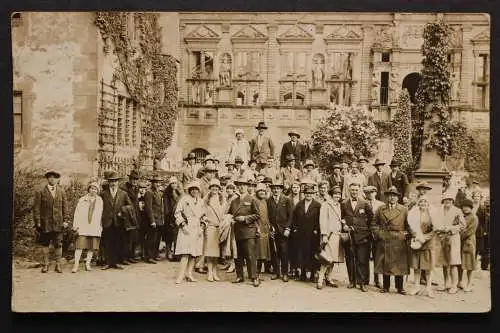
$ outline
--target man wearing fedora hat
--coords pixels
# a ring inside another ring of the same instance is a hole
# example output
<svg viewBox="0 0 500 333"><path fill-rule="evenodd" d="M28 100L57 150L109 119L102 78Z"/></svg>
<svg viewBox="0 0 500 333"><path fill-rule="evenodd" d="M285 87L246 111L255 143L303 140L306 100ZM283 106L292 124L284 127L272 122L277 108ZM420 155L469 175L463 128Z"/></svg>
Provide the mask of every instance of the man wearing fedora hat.
<svg viewBox="0 0 500 333"><path fill-rule="evenodd" d="M201 168L199 168L197 173L196 178L201 179L199 178L203 177L204 173L206 170L206 168L215 169L216 171L216 175L215 173L216 176L218 171L217 167L218 159L213 155L209 154L207 155L206 155L202 163L202 164Z"/></svg>
<svg viewBox="0 0 500 333"><path fill-rule="evenodd" d="M396 187L400 193L399 204L405 204L408 202L409 190L409 184L408 177L404 173L400 171L400 165L401 165L399 161L393 159L390 164L391 172L390 177L391 175L391 185Z"/></svg>
<svg viewBox="0 0 500 333"><path fill-rule="evenodd" d="M266 163L263 168L260 169L260 171L264 176L269 178L272 180L276 181L280 176L280 171L277 167L275 163L274 157L270 156L269 156Z"/></svg>
<svg viewBox="0 0 500 333"><path fill-rule="evenodd" d="M122 208L133 204L128 195L124 190L120 189L118 183L122 178L114 171L108 172L107 179L106 179L109 185L108 189L102 191L101 196L103 200L102 226L104 231L102 233L105 244L106 266L102 269L116 268L114 269L123 269L119 264L121 259L122 251L126 232L123 221Z"/></svg>
<svg viewBox="0 0 500 333"><path fill-rule="evenodd" d="M42 245L43 261L42 273L48 273L49 265L50 243L53 246L56 258L55 272L62 273L61 263L62 257L62 243L63 239L62 234L63 229L68 227L68 205L65 191L57 184L60 177L59 173L55 171L49 171L44 174L48 184L36 192L33 207L33 216L36 229L39 234L38 241Z"/></svg>
<svg viewBox="0 0 500 333"><path fill-rule="evenodd" d="M291 130L288 134L291 140L283 144L280 157L280 161L281 167L285 167L287 164L286 157L291 154L295 157L298 166L300 167L306 159L306 147L298 141L300 134L295 130Z"/></svg>
<svg viewBox="0 0 500 333"><path fill-rule="evenodd" d="M266 126L264 122L259 122L256 128L258 132L257 136L251 140L250 145L250 153L251 151L250 157L257 161L259 170L262 168L261 163L265 162L269 156L275 156L275 146L271 138L267 136L264 136L265 131L268 127Z"/></svg>
<svg viewBox="0 0 500 333"><path fill-rule="evenodd" d="M371 174L367 168L366 167L367 163L369 163L368 159L366 159L362 154L360 157L359 155L357 162L358 162L358 166L360 173L364 175L367 180Z"/></svg>
<svg viewBox="0 0 500 333"><path fill-rule="evenodd" d="M378 212L379 208L383 206L385 203L376 199L377 189L375 186L367 186L362 190L364 190L366 198L371 207L375 216ZM373 234L370 239L371 257L375 263L376 251L376 243ZM379 275L374 270L374 283L376 287L380 287L379 279ZM366 284L370 284L368 280Z"/></svg>
<svg viewBox="0 0 500 333"><path fill-rule="evenodd" d="M376 245L375 268L375 272L379 274L383 274L383 288L381 292L389 293L390 283L390 276L395 276L395 282L396 288L399 294L406 294L403 286L404 276L409 274L409 251L407 243L407 236L411 234L411 231L407 221L408 211L406 207L398 203L400 194L395 186L391 186L385 193L388 199L387 204L379 208L375 216L375 223L372 227L372 231L375 237Z"/></svg>
<svg viewBox="0 0 500 333"><path fill-rule="evenodd" d="M368 183L367 185L376 187L377 191L376 199L385 202L386 200L385 193L392 185L391 179L390 175L383 171L384 162L377 158L373 164L376 170L368 179Z"/></svg>
<svg viewBox="0 0 500 333"><path fill-rule="evenodd" d="M156 260L160 259L159 249L162 238L167 245L167 241L168 237L167 233L167 229L165 225L164 209L163 194L164 187L163 183L163 179L160 175L156 174L150 179L151 183L151 190L146 192L146 196L148 201L151 196L152 209L152 213L154 225L156 230L155 241L153 244L153 254L152 259Z"/></svg>
<svg viewBox="0 0 500 333"><path fill-rule="evenodd" d="M251 158L250 149L250 144L244 137L244 132L241 128L237 128L235 132L235 140L231 144L229 148L228 155L228 160L234 160L238 155L243 161L243 163L247 163Z"/></svg>
<svg viewBox="0 0 500 333"><path fill-rule="evenodd" d="M342 168L341 164L339 163L335 163L332 168L333 168L333 172L331 176L328 177L328 181L330 185L330 188L334 189L333 188L338 186L342 191L343 187L344 177L341 172Z"/></svg>
<svg viewBox="0 0 500 333"><path fill-rule="evenodd" d="M315 163L311 160L310 159L306 159L303 165L303 170L301 176L301 178L306 178L311 180L317 183L318 184L322 181L322 177L318 171L319 170L315 168Z"/></svg>
<svg viewBox="0 0 500 333"><path fill-rule="evenodd" d="M195 154L191 152L184 159L187 163L182 169L182 182L185 187L188 183L189 183L195 180L200 166L196 164L196 156Z"/></svg>
<svg viewBox="0 0 500 333"><path fill-rule="evenodd" d="M296 163L295 157L293 154L289 154L286 158L286 166L282 168L281 167L280 175L280 179L283 183L285 192L288 193L288 191L292 183L301 179L301 172L295 167Z"/></svg>
<svg viewBox="0 0 500 333"><path fill-rule="evenodd" d="M270 185L272 193L272 196L267 200L269 219L276 248L275 250L273 246L271 254L274 271L273 279L282 278L284 282L288 282L289 264L288 250L293 211L293 204L291 200L283 194L283 183L275 181Z"/></svg>
<svg viewBox="0 0 500 333"><path fill-rule="evenodd" d="M127 265L130 263L135 263L139 262L135 259L135 254L137 246L139 242L139 231L136 229L129 229L124 235L123 246L122 261L121 259L122 264ZM136 203L137 201L139 189L139 179L141 178L141 174L139 170L135 169L130 172L128 181L120 185L120 189L121 189L127 193L132 203Z"/></svg>
<svg viewBox="0 0 500 333"><path fill-rule="evenodd" d="M248 275L252 281L254 286L258 287L260 284L257 273L257 263L256 250L260 218L257 199L247 193L248 181L240 177L235 183L239 189L240 195L231 201L228 212L228 214L232 215L235 222L234 227L234 232L236 241L237 255L235 262L237 277L233 283L244 283L244 278L243 265L246 260Z"/></svg>

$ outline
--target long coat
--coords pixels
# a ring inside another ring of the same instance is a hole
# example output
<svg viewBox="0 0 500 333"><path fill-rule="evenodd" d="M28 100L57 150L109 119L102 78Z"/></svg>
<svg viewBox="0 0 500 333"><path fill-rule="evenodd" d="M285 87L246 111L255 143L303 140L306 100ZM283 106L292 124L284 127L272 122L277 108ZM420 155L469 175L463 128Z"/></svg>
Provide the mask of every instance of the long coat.
<svg viewBox="0 0 500 333"><path fill-rule="evenodd" d="M257 256L258 260L271 260L270 245L269 237L270 231L270 225L267 207L267 199L257 199L258 204L257 207L259 211L260 221L259 226L259 230L260 236L258 241L257 250Z"/></svg>
<svg viewBox="0 0 500 333"><path fill-rule="evenodd" d="M305 201L303 198L296 206L293 212L292 223L292 229L296 236L298 251L298 259L300 267L312 267L314 260L314 254L318 252L320 239L320 224L319 224L321 204L314 199L311 202L306 213L305 208Z"/></svg>
<svg viewBox="0 0 500 333"><path fill-rule="evenodd" d="M122 207L129 205L133 205L127 193L119 188L118 187L114 200L111 194L110 189L101 192L101 196L103 201L103 212L101 221L103 229L112 226L119 227L123 227L122 211Z"/></svg>
<svg viewBox="0 0 500 333"><path fill-rule="evenodd" d="M153 222L158 226L164 225L164 210L163 193L155 191L147 191L145 195L146 207L151 207L150 212L149 210L151 225Z"/></svg>
<svg viewBox="0 0 500 333"><path fill-rule="evenodd" d="M246 220L243 222L235 222L234 227L234 234L236 240L242 240L246 239L257 238L257 233L260 216L259 214L259 210L257 207L258 204L256 199L248 194L237 197L231 202L230 207L228 213L230 214L235 218L241 216L246 216Z"/></svg>
<svg viewBox="0 0 500 333"><path fill-rule="evenodd" d="M257 137L252 139L250 142L251 157L259 163L263 163L267 161L269 157L274 157L275 153L275 147L273 142L271 138L263 136L260 148L258 145Z"/></svg>
<svg viewBox="0 0 500 333"><path fill-rule="evenodd" d="M182 192L179 188L174 190L171 186L167 186L163 193L164 212L165 224L171 225L175 225L175 219L174 215L176 206L178 202L182 196Z"/></svg>
<svg viewBox="0 0 500 333"><path fill-rule="evenodd" d="M188 195L184 195L178 202L175 212L176 224L180 226L183 222L187 224L182 229L178 231L175 250L175 255L190 255L195 257L202 255L203 249L203 231L201 227L201 219L206 213L206 206L204 200L198 198L196 202L192 196Z"/></svg>
<svg viewBox="0 0 500 333"><path fill-rule="evenodd" d="M480 205L477 210L476 214L478 218L478 226L476 232L477 247L476 245L477 252L483 254L486 250L488 245L488 241L489 227L490 221L489 212L484 205Z"/></svg>
<svg viewBox="0 0 500 333"><path fill-rule="evenodd" d="M367 201L360 199L359 198L353 211L350 198L345 200L341 204L341 217L345 220L347 225L354 227L354 231L352 233L354 243L357 244L365 243L369 242L371 231L370 229L373 221L374 216L373 211L370 205Z"/></svg>
<svg viewBox="0 0 500 333"><path fill-rule="evenodd" d="M291 227L293 215L293 204L291 199L281 194L277 203L272 195L267 201L268 211L270 224L275 228L278 234L283 235L285 229L290 229Z"/></svg>
<svg viewBox="0 0 500 333"><path fill-rule="evenodd" d="M67 219L68 209L65 191L60 187L56 185L55 196L53 197L49 190L48 185L46 185L41 190L36 192L33 209L33 213L35 225L40 225L40 230L43 232L61 232L63 228L63 222Z"/></svg>
<svg viewBox="0 0 500 333"><path fill-rule="evenodd" d="M343 248L340 241L340 233L342 232L341 217L341 211L340 202L336 205L333 199L329 198L321 204L319 225L320 223L320 234L329 237L328 242L324 249L333 259L333 262L344 262L344 255Z"/></svg>
<svg viewBox="0 0 500 333"><path fill-rule="evenodd" d="M306 157L306 147L302 144L297 141L294 148L292 145L292 142L290 141L283 144L280 157L280 163L281 167L285 167L287 165L286 162L286 156L292 154L295 158L298 163L301 164L305 161Z"/></svg>
<svg viewBox="0 0 500 333"><path fill-rule="evenodd" d="M384 202L386 201L385 192L393 185L389 174L382 172L381 176L380 178L377 172L374 172L368 179L368 186L374 186L377 188L377 192L376 199Z"/></svg>
<svg viewBox="0 0 500 333"><path fill-rule="evenodd" d="M392 275L409 275L409 248L406 236L406 232L410 232L410 228L407 221L408 213L407 208L397 203L391 211L387 205L381 206L376 215L375 224L372 229L375 235L376 243L375 272L379 274Z"/></svg>
<svg viewBox="0 0 500 333"><path fill-rule="evenodd" d="M301 179L301 171L295 168L290 169L287 167L283 167L285 168L281 168L280 175L280 179L284 184L286 188L290 187L293 182Z"/></svg>
<svg viewBox="0 0 500 333"><path fill-rule="evenodd" d="M79 199L79 200L74 213L73 228L77 229L78 235L85 236L100 237L102 231L101 222L101 218L103 210L103 202L101 197L97 196L94 199L94 208L89 222L89 213L90 207L92 200L89 195L85 195Z"/></svg>

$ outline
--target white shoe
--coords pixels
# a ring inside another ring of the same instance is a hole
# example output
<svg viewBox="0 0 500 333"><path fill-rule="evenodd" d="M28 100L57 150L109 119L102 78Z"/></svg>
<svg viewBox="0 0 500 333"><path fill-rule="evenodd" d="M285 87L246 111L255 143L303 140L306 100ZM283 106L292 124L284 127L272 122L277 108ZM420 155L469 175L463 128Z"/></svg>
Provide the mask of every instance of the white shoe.
<svg viewBox="0 0 500 333"><path fill-rule="evenodd" d="M417 295L420 291L420 288L416 287L412 289L409 294L412 296L413 296Z"/></svg>
<svg viewBox="0 0 500 333"><path fill-rule="evenodd" d="M85 270L88 271L92 271L90 264L86 264L85 266Z"/></svg>
<svg viewBox="0 0 500 333"><path fill-rule="evenodd" d="M70 272L75 273L78 271L78 267L73 267L72 271Z"/></svg>

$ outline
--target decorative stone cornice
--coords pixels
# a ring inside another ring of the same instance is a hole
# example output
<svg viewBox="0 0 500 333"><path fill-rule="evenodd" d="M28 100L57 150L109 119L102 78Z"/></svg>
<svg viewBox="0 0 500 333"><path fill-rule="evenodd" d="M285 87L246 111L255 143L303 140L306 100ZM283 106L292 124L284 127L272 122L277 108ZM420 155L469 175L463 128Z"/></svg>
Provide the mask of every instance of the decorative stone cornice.
<svg viewBox="0 0 500 333"><path fill-rule="evenodd" d="M312 35L307 31L305 29L298 25L294 25L289 29L287 30L277 38L278 42L281 43L312 43L314 39Z"/></svg>
<svg viewBox="0 0 500 333"><path fill-rule="evenodd" d="M324 29L324 25L322 24L316 24L315 27L316 34L323 34Z"/></svg>
<svg viewBox="0 0 500 333"><path fill-rule="evenodd" d="M204 25L197 26L194 30L187 34L187 36L183 39L188 43L205 42L209 42L216 43L220 41L220 37L216 32Z"/></svg>
<svg viewBox="0 0 500 333"><path fill-rule="evenodd" d="M361 42L363 39L360 33L357 32L352 26L348 26L342 25L331 33L324 39L327 44L330 44L334 42Z"/></svg>
<svg viewBox="0 0 500 333"><path fill-rule="evenodd" d="M268 39L268 37L251 25L246 25L242 28L231 37L231 41L234 43L249 43L247 42L256 43L265 43Z"/></svg>
<svg viewBox="0 0 500 333"><path fill-rule="evenodd" d="M471 39L471 42L475 44L485 43L489 43L490 41L490 32L489 28L487 28L481 32Z"/></svg>

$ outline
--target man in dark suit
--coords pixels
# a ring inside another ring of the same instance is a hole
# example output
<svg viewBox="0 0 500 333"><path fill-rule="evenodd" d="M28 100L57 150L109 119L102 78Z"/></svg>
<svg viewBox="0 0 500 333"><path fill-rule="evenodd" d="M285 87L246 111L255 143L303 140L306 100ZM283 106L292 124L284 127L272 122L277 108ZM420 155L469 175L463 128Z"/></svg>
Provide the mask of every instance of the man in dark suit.
<svg viewBox="0 0 500 333"><path fill-rule="evenodd" d="M292 232L297 235L298 255L298 260L301 271L300 280L304 281L307 280L313 281L314 279L315 273L318 268L314 255L318 252L320 240L319 223L319 217L321 205L318 201L313 198L315 192L313 186L307 186L304 190L305 198L300 201L296 206L293 212L292 223Z"/></svg>
<svg viewBox="0 0 500 333"><path fill-rule="evenodd" d="M408 178L405 174L400 171L400 164L397 160L392 160L390 165L391 169L391 175L390 173L391 181L391 186L395 186L400 194L398 202L401 204L408 204L409 188L409 183Z"/></svg>
<svg viewBox="0 0 500 333"><path fill-rule="evenodd" d="M256 128L258 131L258 135L250 141L250 148L251 158L258 162L258 171L262 168L264 164L270 156L274 157L275 153L275 146L271 138L264 136L265 131L268 127L266 126L264 122L259 122Z"/></svg>
<svg viewBox="0 0 500 333"><path fill-rule="evenodd" d="M333 174L328 178L329 184L332 189L337 186L343 189L344 178L341 172L342 166L338 163L337 163L333 165Z"/></svg>
<svg viewBox="0 0 500 333"><path fill-rule="evenodd" d="M377 192L376 199L385 202L386 200L384 193L392 186L391 179L390 175L386 173L382 170L385 163L377 158L374 163L376 170L368 179L368 186L374 186L377 188Z"/></svg>
<svg viewBox="0 0 500 333"><path fill-rule="evenodd" d="M370 228L372 224L373 216L373 211L369 203L362 199L359 192L361 185L357 183L350 183L349 190L350 197L341 203L341 215L344 222L343 231L350 231L350 244L345 248L346 258L346 263L350 282L347 288L354 288L358 283L362 292L367 292L366 281L369 281L370 238L371 234Z"/></svg>
<svg viewBox="0 0 500 333"><path fill-rule="evenodd" d="M125 265L129 265L131 263L135 263L139 262L135 258L135 254L137 246L139 242L139 232L137 228L130 228L123 233L121 259L121 263ZM126 182L120 185L120 189L126 192L129 198L131 203L136 203L139 189L139 180L141 176L139 170L132 170L129 175L129 180Z"/></svg>
<svg viewBox="0 0 500 333"><path fill-rule="evenodd" d="M294 156L297 163L297 166L300 170L306 158L306 147L298 141L300 135L297 131L293 130L288 133L290 141L283 144L280 157L280 165L282 168L288 165L287 164L286 157L290 154Z"/></svg>
<svg viewBox="0 0 500 333"><path fill-rule="evenodd" d="M272 195L267 202L269 219L271 226L271 232L274 236L274 241L277 247L272 246L271 249L272 264L274 269L274 275L270 278L273 280L282 278L284 282L288 282L289 259L288 254L288 243L291 230L291 225L293 213L293 204L290 198L283 195L283 184L281 183L275 182L270 185L272 193Z"/></svg>
<svg viewBox="0 0 500 333"><path fill-rule="evenodd" d="M237 257L235 260L237 278L233 283L244 283L244 273L243 269L244 261L246 261L247 268L249 277L252 281L254 287L258 287L260 283L257 272L257 256L256 252L257 248L258 230L258 226L260 219L257 200L255 197L249 195L247 189L249 182L241 177L235 181L241 195L235 198L231 203L228 213L232 215L235 222L234 227L234 231L237 249Z"/></svg>
<svg viewBox="0 0 500 333"><path fill-rule="evenodd" d="M60 177L59 173L54 171L50 171L45 174L48 184L40 190L36 192L34 201L33 214L35 226L39 234L38 242L42 245L43 261L42 273L47 273L49 268L49 262L50 244L52 243L56 257L55 272L62 273L61 265L62 253L62 243L63 239L62 234L63 229L67 227L68 213L68 206L65 191L57 184Z"/></svg>
<svg viewBox="0 0 500 333"><path fill-rule="evenodd" d="M109 185L108 189L104 190L101 194L103 201L103 210L102 217L103 237L105 241L106 265L103 269L115 268L116 269L124 269L119 264L121 254L123 247L122 242L125 231L123 221L123 215L122 210L124 206L131 206L133 204L128 195L125 191L119 188L118 181L122 178L114 171L108 173L107 181Z"/></svg>

